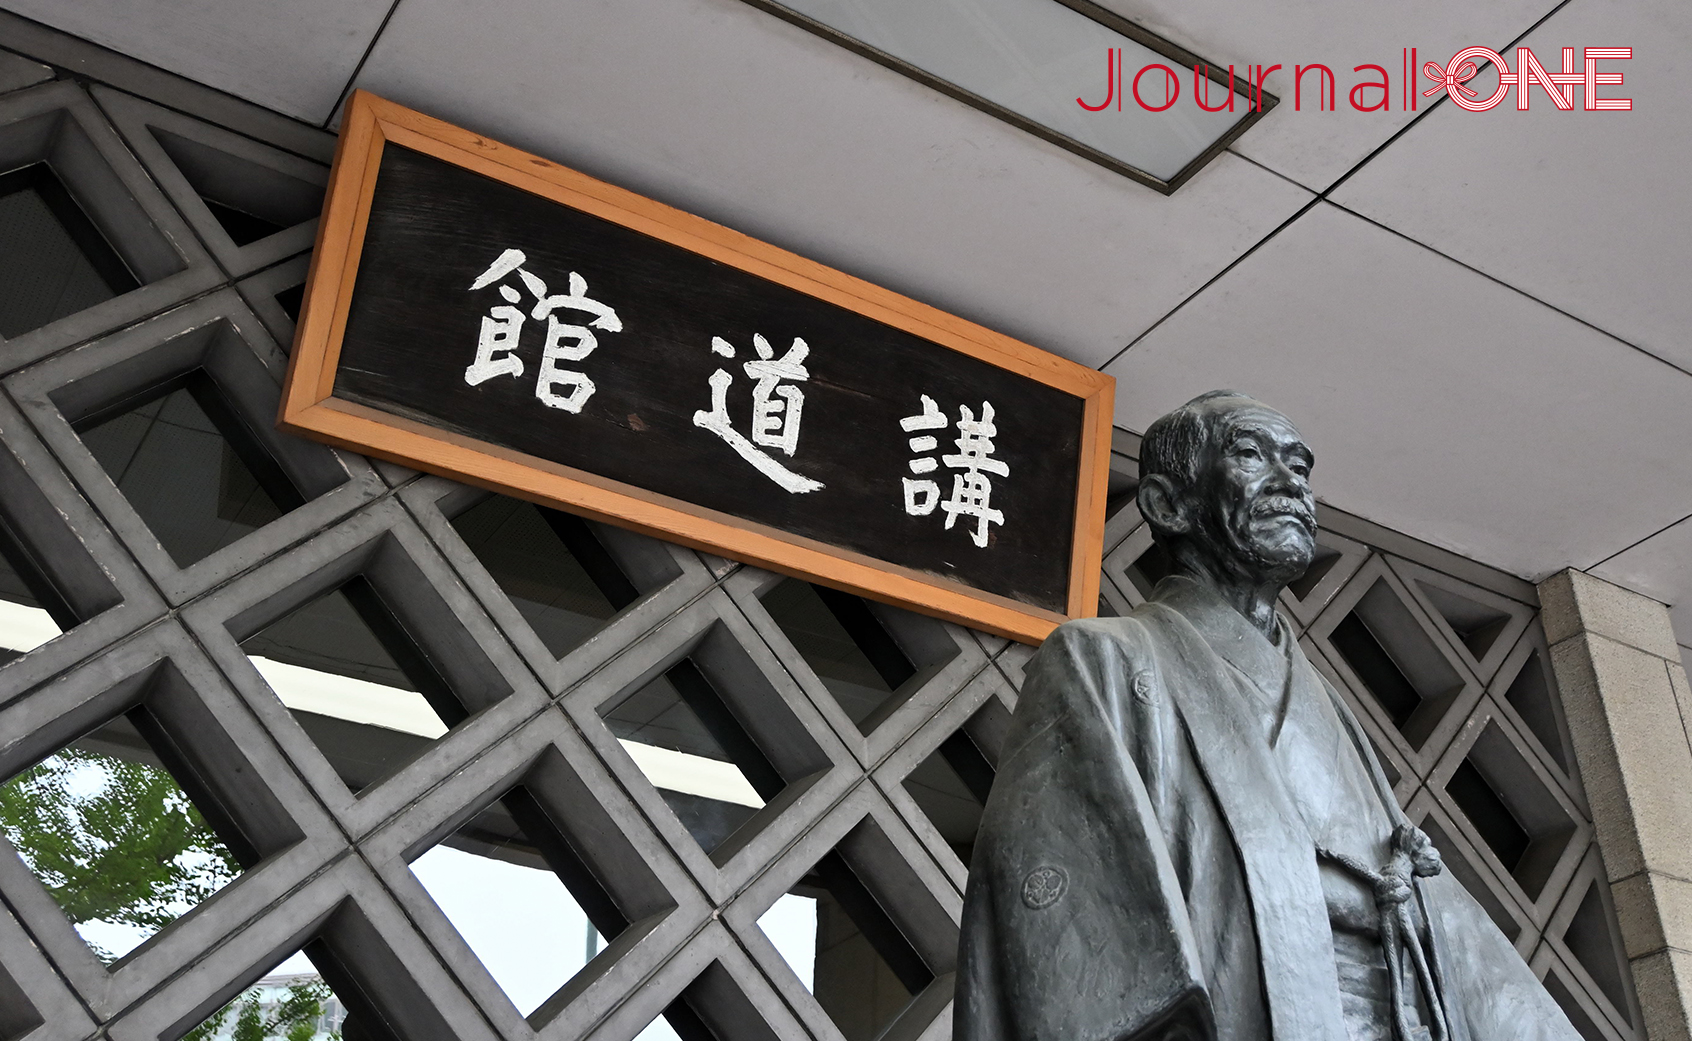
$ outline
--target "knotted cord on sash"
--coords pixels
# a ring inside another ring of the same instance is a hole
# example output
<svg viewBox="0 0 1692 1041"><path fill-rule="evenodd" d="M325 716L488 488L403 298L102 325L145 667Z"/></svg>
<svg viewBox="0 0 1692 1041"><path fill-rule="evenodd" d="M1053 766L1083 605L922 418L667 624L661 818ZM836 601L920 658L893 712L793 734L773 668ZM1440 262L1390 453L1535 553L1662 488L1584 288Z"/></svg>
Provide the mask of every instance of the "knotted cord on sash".
<svg viewBox="0 0 1692 1041"><path fill-rule="evenodd" d="M1380 936L1388 973L1389 995L1393 1005L1396 1041L1412 1041L1403 990L1403 951L1408 948L1418 984L1429 1010L1432 1041L1447 1041L1444 1012L1428 956L1408 905L1415 892L1411 878L1438 875L1444 866L1429 837L1419 829L1402 823L1393 830L1389 863L1378 872L1353 857L1317 845L1317 857L1340 866L1372 887L1380 917Z"/></svg>

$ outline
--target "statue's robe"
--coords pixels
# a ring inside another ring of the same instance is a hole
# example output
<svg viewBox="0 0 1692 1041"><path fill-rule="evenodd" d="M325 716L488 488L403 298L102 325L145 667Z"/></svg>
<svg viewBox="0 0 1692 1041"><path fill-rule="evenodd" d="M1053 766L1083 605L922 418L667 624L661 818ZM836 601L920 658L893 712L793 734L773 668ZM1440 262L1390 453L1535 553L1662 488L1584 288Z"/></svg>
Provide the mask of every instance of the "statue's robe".
<svg viewBox="0 0 1692 1041"><path fill-rule="evenodd" d="M1348 1041L1332 928L1313 838L1277 764L1254 686L1285 684L1288 714L1331 711L1345 740L1336 754L1357 756L1383 823L1405 823L1364 734L1340 697L1289 639L1278 649L1232 607L1191 579L1171 578L1128 617L1081 620L1058 627L1031 661L974 851L964 907L954 1022L955 1041L1119 1041L1186 1037L1227 1041ZM1578 1041L1579 1035L1492 921L1448 871L1415 881L1413 913L1433 961L1452 1041ZM1278 657L1279 679L1262 673Z"/></svg>

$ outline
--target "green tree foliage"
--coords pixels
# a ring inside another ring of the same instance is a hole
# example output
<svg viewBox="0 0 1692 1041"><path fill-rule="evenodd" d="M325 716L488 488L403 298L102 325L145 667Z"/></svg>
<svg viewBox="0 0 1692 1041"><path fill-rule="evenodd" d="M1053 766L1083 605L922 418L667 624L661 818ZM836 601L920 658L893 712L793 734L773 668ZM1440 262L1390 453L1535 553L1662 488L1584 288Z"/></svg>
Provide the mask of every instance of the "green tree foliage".
<svg viewBox="0 0 1692 1041"><path fill-rule="evenodd" d="M0 787L0 826L73 923L102 920L157 931L217 891L241 871L238 864L166 771L141 763L77 749L66 749Z"/></svg>
<svg viewBox="0 0 1692 1041"><path fill-rule="evenodd" d="M219 1031L232 1013L235 1017L230 1041L308 1041L315 1036L316 1026L332 993L322 981L307 981L291 986L285 998L268 1008L261 1001L260 992L255 989L232 1002L184 1036L182 1041L210 1041ZM339 1041L339 1032L327 1035L331 1041Z"/></svg>
<svg viewBox="0 0 1692 1041"><path fill-rule="evenodd" d="M0 786L0 828L74 924L96 921L140 927L150 933L163 928L234 879L242 869L167 771L150 765L70 747ZM307 981L290 987L284 1000L266 1005L255 987L185 1035L183 1041L210 1041L233 1015L233 1041L311 1041L331 992L322 981ZM110 952L89 944L105 962L116 960Z"/></svg>

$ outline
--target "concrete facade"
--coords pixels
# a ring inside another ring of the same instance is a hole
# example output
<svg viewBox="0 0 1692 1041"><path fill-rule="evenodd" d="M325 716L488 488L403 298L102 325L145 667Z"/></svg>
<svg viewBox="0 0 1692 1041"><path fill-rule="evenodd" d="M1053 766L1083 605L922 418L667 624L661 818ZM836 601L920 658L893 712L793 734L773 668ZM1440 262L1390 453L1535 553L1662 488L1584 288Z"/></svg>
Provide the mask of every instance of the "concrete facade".
<svg viewBox="0 0 1692 1041"><path fill-rule="evenodd" d="M1692 1037L1692 835L1692 737L1687 728L1692 696L1666 608L1658 602L1571 569L1540 584L1544 623L1569 722L1570 733L1588 794L1626 951L1645 1015L1646 1035L1654 1041Z"/></svg>

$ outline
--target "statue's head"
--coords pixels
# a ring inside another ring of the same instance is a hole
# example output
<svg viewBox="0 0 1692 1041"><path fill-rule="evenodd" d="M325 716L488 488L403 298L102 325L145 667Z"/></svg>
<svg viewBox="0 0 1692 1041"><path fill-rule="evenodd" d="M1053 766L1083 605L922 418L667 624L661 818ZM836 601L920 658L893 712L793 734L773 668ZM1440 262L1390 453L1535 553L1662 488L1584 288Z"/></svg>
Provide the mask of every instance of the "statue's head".
<svg viewBox="0 0 1692 1041"><path fill-rule="evenodd" d="M1236 581L1283 585L1301 576L1314 558L1316 526L1313 495L1309 482L1314 457L1289 419L1250 397L1231 391L1211 391L1153 422L1142 440L1138 504L1156 539L1185 571Z"/></svg>

